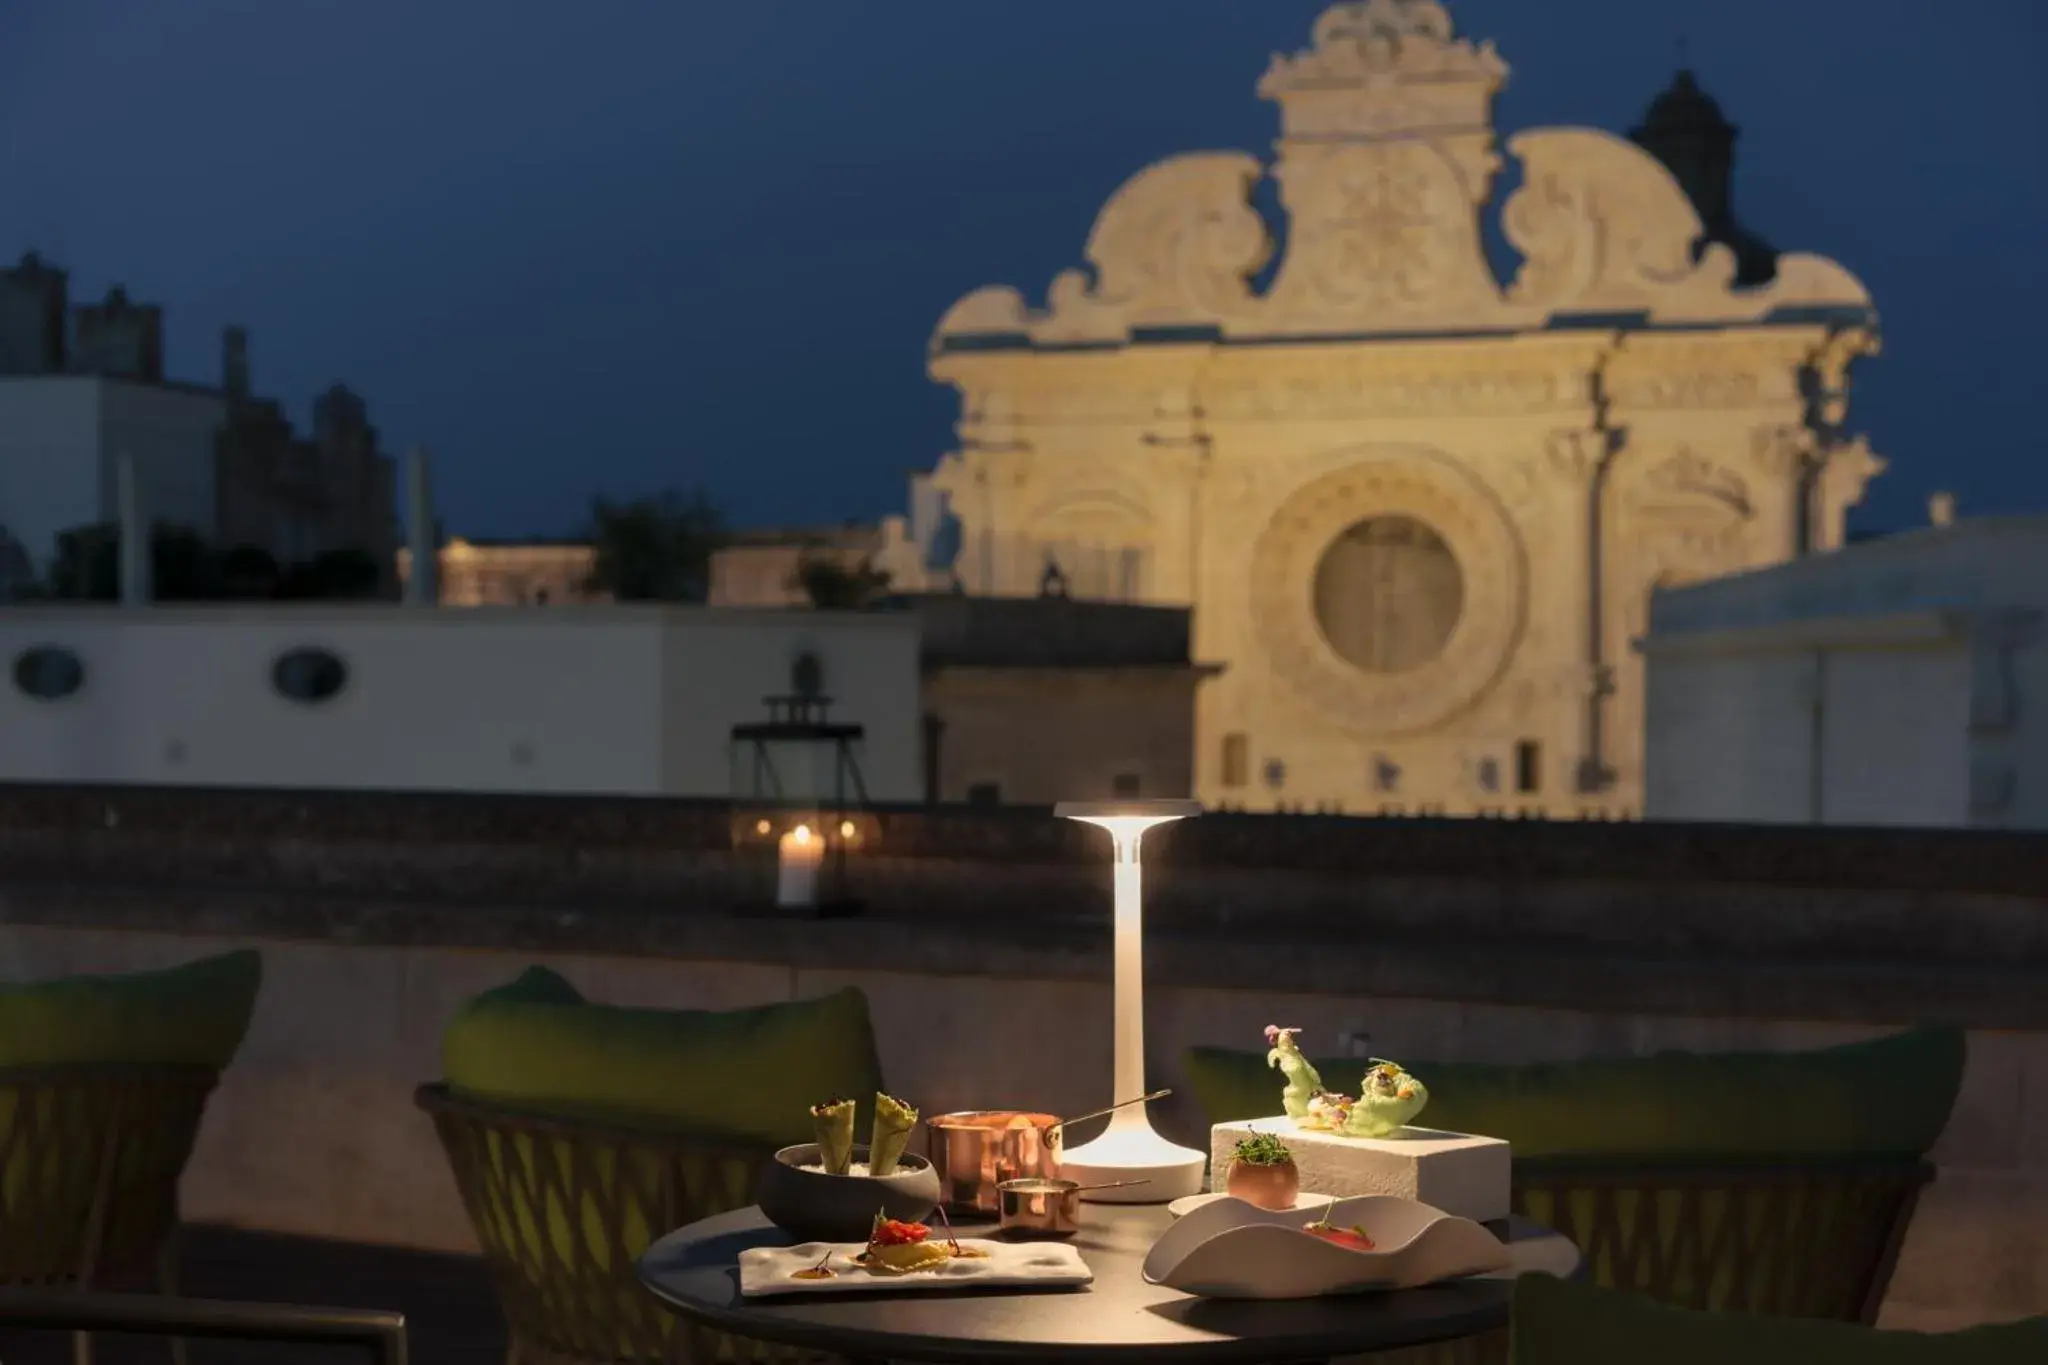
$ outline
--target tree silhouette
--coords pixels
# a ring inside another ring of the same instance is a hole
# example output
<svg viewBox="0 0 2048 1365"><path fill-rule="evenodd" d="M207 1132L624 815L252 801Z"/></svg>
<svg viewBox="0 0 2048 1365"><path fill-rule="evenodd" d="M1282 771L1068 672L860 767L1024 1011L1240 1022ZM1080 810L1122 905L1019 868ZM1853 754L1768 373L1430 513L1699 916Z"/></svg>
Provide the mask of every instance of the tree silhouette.
<svg viewBox="0 0 2048 1365"><path fill-rule="evenodd" d="M587 588L607 592L617 601L703 602L710 589L712 555L727 539L724 515L700 488L686 495L670 492L616 504L600 497L592 505L589 535L595 554Z"/></svg>
<svg viewBox="0 0 2048 1365"><path fill-rule="evenodd" d="M292 599L305 600L365 599L381 597L385 578L379 562L364 550L347 548L327 552L306 563L280 568L271 553L255 545L239 545L221 554L190 528L159 524L152 530L152 600L159 602ZM77 527L59 534L47 585L51 597L114 602L120 594L119 528L114 522Z"/></svg>
<svg viewBox="0 0 2048 1365"><path fill-rule="evenodd" d="M239 600L261 600L276 597L282 578L282 571L274 556L267 550L259 546L244 544L231 548L221 557L220 576L224 595Z"/></svg>
<svg viewBox="0 0 2048 1365"><path fill-rule="evenodd" d="M120 591L120 557L118 525L110 522L85 525L60 533L49 577L53 597L103 601L117 601ZM221 593L217 559L202 537L189 528L160 524L151 529L151 579L152 601L200 601L216 599Z"/></svg>
<svg viewBox="0 0 2048 1365"><path fill-rule="evenodd" d="M306 562L290 566L280 576L275 592L278 598L304 600L361 600L377 598L382 594L383 578L378 562L366 552L352 548L343 548L323 553Z"/></svg>
<svg viewBox="0 0 2048 1365"><path fill-rule="evenodd" d="M800 558L793 584L804 592L813 607L822 610L858 610L866 607L885 594L890 582L890 575L874 566L867 557L850 566L827 554L807 552Z"/></svg>

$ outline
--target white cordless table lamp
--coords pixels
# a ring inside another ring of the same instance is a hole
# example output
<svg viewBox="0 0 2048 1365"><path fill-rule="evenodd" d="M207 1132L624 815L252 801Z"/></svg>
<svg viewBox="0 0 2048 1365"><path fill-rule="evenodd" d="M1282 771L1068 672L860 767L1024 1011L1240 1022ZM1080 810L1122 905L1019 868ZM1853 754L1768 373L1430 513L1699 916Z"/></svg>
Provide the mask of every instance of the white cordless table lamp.
<svg viewBox="0 0 2048 1365"><path fill-rule="evenodd" d="M1201 814L1200 803L1189 800L1135 800L1104 802L1063 802L1055 806L1055 816L1098 825L1110 832L1114 847L1113 1103L1146 1095L1144 1050L1141 843L1144 832L1158 825ZM1200 1192L1208 1154L1169 1142L1154 1131L1143 1104L1117 1109L1104 1132L1093 1140L1064 1151L1060 1174L1085 1186L1133 1180L1147 1183L1083 1193L1083 1200L1116 1203L1161 1203Z"/></svg>

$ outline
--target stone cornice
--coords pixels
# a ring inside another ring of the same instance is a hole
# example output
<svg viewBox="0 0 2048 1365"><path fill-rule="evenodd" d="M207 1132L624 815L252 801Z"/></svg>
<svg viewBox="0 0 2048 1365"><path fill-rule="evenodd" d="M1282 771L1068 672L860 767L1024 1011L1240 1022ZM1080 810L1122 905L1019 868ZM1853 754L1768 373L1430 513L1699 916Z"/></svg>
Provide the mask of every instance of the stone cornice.
<svg viewBox="0 0 2048 1365"><path fill-rule="evenodd" d="M962 429L989 441L995 431L1023 439L1016 428L1085 423L1137 424L1169 428L1195 421L1339 418L1446 418L1524 415L1567 420L1591 420L1596 372L1615 342L1611 332L1577 331L1478 338L1415 340L1342 346L1330 345L1182 348L1166 359L1136 349L1081 355L980 353L951 359L944 373L964 394Z"/></svg>
<svg viewBox="0 0 2048 1365"><path fill-rule="evenodd" d="M1800 410L1806 401L1800 376L1827 338L1820 328L1748 328L1708 332L1626 334L1603 370L1602 387L1615 423L1623 424L1639 413L1663 410L1737 412L1745 409Z"/></svg>
<svg viewBox="0 0 2048 1365"><path fill-rule="evenodd" d="M1840 372L1871 337L1802 326L1744 326L1703 331L1581 330L1447 338L1385 338L1341 344L1204 345L1076 351L966 352L935 359L932 374L959 387L968 401L967 423L1153 422L1183 419L1193 410L1214 421L1336 417L1443 418L1559 414L1590 408L1597 391L1616 425L1655 413L1770 411L1787 417L1807 404L1802 375L1815 368L1838 420L1847 401ZM1187 394L1171 412L1164 395Z"/></svg>

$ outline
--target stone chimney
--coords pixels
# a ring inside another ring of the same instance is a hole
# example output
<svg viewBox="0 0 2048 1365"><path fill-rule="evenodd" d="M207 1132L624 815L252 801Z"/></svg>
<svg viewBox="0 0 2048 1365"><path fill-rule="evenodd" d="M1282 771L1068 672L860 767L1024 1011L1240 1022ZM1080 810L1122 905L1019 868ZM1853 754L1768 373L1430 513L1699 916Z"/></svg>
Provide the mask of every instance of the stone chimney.
<svg viewBox="0 0 2048 1365"><path fill-rule="evenodd" d="M131 455L122 452L117 458L117 512L120 601L125 607L147 606L153 599L153 574L151 525L136 463Z"/></svg>
<svg viewBox="0 0 2048 1365"><path fill-rule="evenodd" d="M1928 499L1927 505L1930 525L1937 527L1946 527L1954 522L1956 511L1956 500L1954 494L1946 490L1934 492Z"/></svg>
<svg viewBox="0 0 2048 1365"><path fill-rule="evenodd" d="M228 326L222 331L221 386L231 402L238 404L247 402L250 396L250 375L248 351L249 334L246 328L239 326Z"/></svg>

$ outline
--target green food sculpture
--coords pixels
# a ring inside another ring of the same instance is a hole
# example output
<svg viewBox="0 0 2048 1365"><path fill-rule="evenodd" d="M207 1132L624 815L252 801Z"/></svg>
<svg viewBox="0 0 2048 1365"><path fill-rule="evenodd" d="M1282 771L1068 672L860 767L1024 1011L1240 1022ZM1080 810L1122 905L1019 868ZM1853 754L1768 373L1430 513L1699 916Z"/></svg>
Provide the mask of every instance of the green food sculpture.
<svg viewBox="0 0 2048 1365"><path fill-rule="evenodd" d="M1384 1137L1402 1129L1418 1116L1429 1100L1426 1086L1395 1063L1374 1057L1372 1066L1362 1081L1360 1096L1351 1106L1342 1131L1351 1136Z"/></svg>
<svg viewBox="0 0 2048 1365"><path fill-rule="evenodd" d="M1427 1087L1396 1064L1376 1057L1362 1082L1360 1095L1355 1098L1325 1089L1321 1077L1294 1041L1300 1029L1268 1026L1264 1034L1269 1045L1268 1066L1279 1069L1287 1081L1282 1096L1284 1112L1301 1129L1354 1137L1385 1137L1399 1130L1418 1116L1428 1102Z"/></svg>

